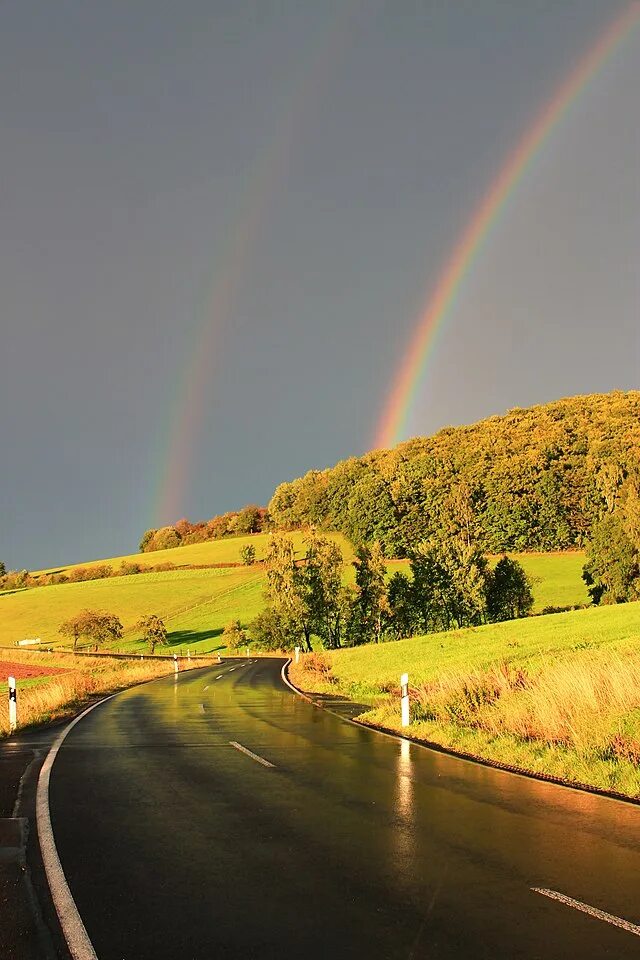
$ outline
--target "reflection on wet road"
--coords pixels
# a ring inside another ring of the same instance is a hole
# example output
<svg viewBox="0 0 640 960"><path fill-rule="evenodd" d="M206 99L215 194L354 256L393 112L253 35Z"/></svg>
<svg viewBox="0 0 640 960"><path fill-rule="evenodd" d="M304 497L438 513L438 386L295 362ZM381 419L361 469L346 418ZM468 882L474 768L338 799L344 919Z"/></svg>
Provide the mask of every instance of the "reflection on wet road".
<svg viewBox="0 0 640 960"><path fill-rule="evenodd" d="M69 734L54 766L51 785L52 822L60 856L72 892L100 960L233 957L430 958L628 958L640 956L640 940L632 930L606 921L597 911L640 925L640 808L522 778L416 747L346 722L298 698L280 680L281 660L234 660L213 669L183 674L128 691L94 710ZM591 914L532 888L553 892L596 909Z"/></svg>

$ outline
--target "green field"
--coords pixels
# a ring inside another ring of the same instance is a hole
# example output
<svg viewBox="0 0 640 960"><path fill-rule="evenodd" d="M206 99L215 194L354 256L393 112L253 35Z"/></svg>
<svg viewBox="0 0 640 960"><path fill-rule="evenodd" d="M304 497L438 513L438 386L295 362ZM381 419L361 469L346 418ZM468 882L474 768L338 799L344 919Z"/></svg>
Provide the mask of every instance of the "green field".
<svg viewBox="0 0 640 960"><path fill-rule="evenodd" d="M524 568L533 585L534 602L534 612L538 613L547 607L567 607L587 604L589 600L586 586L581 577L585 559L583 551L571 551L562 553L526 553L514 555Z"/></svg>
<svg viewBox="0 0 640 960"><path fill-rule="evenodd" d="M232 537L141 554L139 553L57 566L34 572L35 574L60 572L65 573L78 568L92 566L96 564L107 564L116 569L124 562L136 562L143 567L151 567L170 562L177 567L192 566L201 566L241 562L240 552L245 545L253 545L256 551L256 562L264 559L269 537L268 532L246 536ZM347 561L353 557L353 550L347 540L341 534L326 534L339 544ZM296 549L302 550L306 533L295 531L288 535L293 539Z"/></svg>
<svg viewBox="0 0 640 960"><path fill-rule="evenodd" d="M164 619L169 633L169 642L172 646L208 651L220 646L219 637L226 622L237 617L245 624L258 613L262 606L263 578L260 568L241 568L225 569L179 570L41 587L0 596L0 634L3 644L12 644L27 637L40 637L43 643L56 645L69 644L58 632L59 624L84 608L105 609L119 616L125 629L125 639L115 645L126 650L135 645L138 639L134 625L143 615L155 613Z"/></svg>
<svg viewBox="0 0 640 960"><path fill-rule="evenodd" d="M411 671L411 684L417 686L445 674L482 670L502 661L534 670L553 662L561 656L579 651L611 650L619 653L640 650L640 602L535 617L428 635L377 645L371 644L330 653L332 669L342 688L356 699L371 700L390 684L397 683L401 673Z"/></svg>

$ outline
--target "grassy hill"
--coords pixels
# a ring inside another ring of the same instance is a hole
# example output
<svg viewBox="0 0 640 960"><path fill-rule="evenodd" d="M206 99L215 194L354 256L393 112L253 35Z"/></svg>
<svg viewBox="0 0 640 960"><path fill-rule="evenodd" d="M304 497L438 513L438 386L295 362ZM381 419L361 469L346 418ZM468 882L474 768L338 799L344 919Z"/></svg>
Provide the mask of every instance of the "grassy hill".
<svg viewBox="0 0 640 960"><path fill-rule="evenodd" d="M245 624L258 613L262 605L262 572L260 568L242 567L227 569L179 570L41 587L0 596L0 635L4 644L11 644L26 637L40 637L43 643L55 645L67 644L57 631L61 623L84 608L105 609L119 616L125 629L125 639L116 644L118 649L127 649L136 643L138 636L134 626L143 615L155 613L166 621L171 646L197 648L200 652L220 647L219 637L226 622L238 616Z"/></svg>
<svg viewBox="0 0 640 960"><path fill-rule="evenodd" d="M341 531L354 542L380 540L389 555L403 556L410 545L440 534L442 518L449 513L452 491L470 503L477 527L476 537L485 552L568 549L582 546L592 526L613 501L623 502L638 465L640 442L640 391L614 392L608 394L571 397L526 409L516 409L467 426L447 427L431 437L416 437L390 450L379 450L345 460L326 470L311 470L304 476L278 486L267 508L274 523L285 528L315 524L321 528Z"/></svg>
<svg viewBox="0 0 640 960"><path fill-rule="evenodd" d="M256 549L256 561L264 559L269 533L260 533L246 536L232 537L146 553L139 553L76 563L48 568L44 570L34 571L34 574L51 573L67 573L75 569L92 566L96 564L107 564L116 569L123 563L135 562L145 568L171 563L176 567L197 566L214 566L220 564L241 563L240 552L244 546L251 545ZM346 559L351 559L353 552L351 545L342 534L326 534L339 544ZM290 534L297 549L301 549L305 534L299 531L295 531Z"/></svg>

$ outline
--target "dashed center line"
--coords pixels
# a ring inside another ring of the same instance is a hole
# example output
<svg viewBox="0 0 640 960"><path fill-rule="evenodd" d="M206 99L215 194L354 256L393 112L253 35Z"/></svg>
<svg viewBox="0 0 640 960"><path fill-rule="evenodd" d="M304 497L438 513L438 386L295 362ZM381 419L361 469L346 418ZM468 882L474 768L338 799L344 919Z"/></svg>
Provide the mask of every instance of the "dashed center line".
<svg viewBox="0 0 640 960"><path fill-rule="evenodd" d="M229 744L233 747L266 767L273 768L275 765L242 745L235 741L229 741Z"/></svg>
<svg viewBox="0 0 640 960"><path fill-rule="evenodd" d="M217 675L215 679L217 680L222 678L223 675Z"/></svg>
<svg viewBox="0 0 640 960"><path fill-rule="evenodd" d="M559 902L565 905L627 931L637 936L640 936L640 926L624 919L608 913L590 905L555 891L545 888L531 887L532 891Z"/></svg>

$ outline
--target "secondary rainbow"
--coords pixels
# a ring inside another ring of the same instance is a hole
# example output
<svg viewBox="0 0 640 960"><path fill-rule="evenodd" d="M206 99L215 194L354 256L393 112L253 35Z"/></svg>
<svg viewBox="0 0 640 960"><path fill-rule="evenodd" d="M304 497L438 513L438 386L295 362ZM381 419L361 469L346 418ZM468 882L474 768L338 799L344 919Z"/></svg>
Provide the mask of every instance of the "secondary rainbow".
<svg viewBox="0 0 640 960"><path fill-rule="evenodd" d="M274 198L284 187L296 129L311 111L313 104L334 74L351 41L357 22L360 0L350 0L342 4L319 37L314 35L310 48L299 56L301 67L276 119L273 132L264 150L259 154L248 175L241 207L233 224L226 230L227 242L219 258L201 310L202 317L197 327L194 340L180 369L170 401L160 465L156 472L157 482L150 520L155 525L177 521L185 507L206 414L211 402L211 386L223 355L225 335L232 321L234 307L251 267L252 255L265 224Z"/></svg>
<svg viewBox="0 0 640 960"><path fill-rule="evenodd" d="M555 127L595 75L640 22L640 3L632 2L606 29L573 69L525 133L496 176L464 230L420 316L415 332L401 364L377 427L374 448L391 447L402 439L411 409L438 332L451 312L464 279L478 255L492 227L536 156Z"/></svg>

